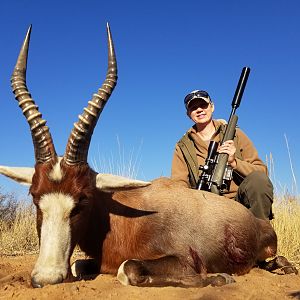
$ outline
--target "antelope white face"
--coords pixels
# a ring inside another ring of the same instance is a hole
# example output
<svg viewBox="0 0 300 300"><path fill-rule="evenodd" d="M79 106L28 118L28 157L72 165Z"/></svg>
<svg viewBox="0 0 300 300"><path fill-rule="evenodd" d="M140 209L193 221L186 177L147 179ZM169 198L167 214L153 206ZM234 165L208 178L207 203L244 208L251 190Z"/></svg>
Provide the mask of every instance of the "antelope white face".
<svg viewBox="0 0 300 300"><path fill-rule="evenodd" d="M79 167L71 167L65 164L60 157L56 161L45 164L37 164L32 179L30 191L37 209L37 226L40 243L40 247L39 256L31 275L31 279L33 287L41 287L47 284L52 284L59 283L66 279L70 272L70 257L77 242L81 234L85 234L84 220L88 220L87 215L93 205L89 200L89 196L93 194L93 184L92 176L95 176L87 165Z"/></svg>
<svg viewBox="0 0 300 300"><path fill-rule="evenodd" d="M75 205L74 203L74 199L70 196L59 193L50 193L42 196L39 202L39 207L42 213L43 219L41 227L40 240L40 250L39 257L31 274L32 280L32 285L35 287L41 287L47 284L53 284L62 282L67 276L69 264L69 257L71 249L71 239L70 216L71 212Z"/></svg>

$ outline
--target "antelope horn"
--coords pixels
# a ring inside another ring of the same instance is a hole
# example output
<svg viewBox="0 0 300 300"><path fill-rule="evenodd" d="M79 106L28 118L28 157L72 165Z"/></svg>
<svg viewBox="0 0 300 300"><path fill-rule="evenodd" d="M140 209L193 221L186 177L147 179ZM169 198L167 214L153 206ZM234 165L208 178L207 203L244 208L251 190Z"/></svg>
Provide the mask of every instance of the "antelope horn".
<svg viewBox="0 0 300 300"><path fill-rule="evenodd" d="M78 122L74 123L74 126L68 140L64 157L64 161L69 165L79 164L87 162L87 156L92 134L99 117L117 82L117 66L114 48L109 26L107 23L108 47L108 67L105 81L104 82L101 87L88 103L88 106L84 108L83 113L79 117Z"/></svg>
<svg viewBox="0 0 300 300"><path fill-rule="evenodd" d="M14 95L15 93L15 98L18 102L21 109L30 127L34 147L35 157L36 163L44 163L54 158L56 158L56 154L54 146L51 135L47 126L45 127L46 121L42 119L42 115L39 111L27 88L26 83L26 74L27 62L29 43L31 31L32 26L30 25L25 38L16 63L11 79L11 84Z"/></svg>

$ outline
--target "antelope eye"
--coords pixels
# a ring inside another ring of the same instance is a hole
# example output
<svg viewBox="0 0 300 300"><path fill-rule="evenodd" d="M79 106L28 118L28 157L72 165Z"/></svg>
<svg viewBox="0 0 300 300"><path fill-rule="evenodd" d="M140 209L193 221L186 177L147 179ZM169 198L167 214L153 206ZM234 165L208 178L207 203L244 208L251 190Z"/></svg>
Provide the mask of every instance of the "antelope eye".
<svg viewBox="0 0 300 300"><path fill-rule="evenodd" d="M76 215L80 213L80 208L77 206L75 206L71 212L71 213L70 217L74 217Z"/></svg>
<svg viewBox="0 0 300 300"><path fill-rule="evenodd" d="M80 197L78 199L78 203L82 203L86 198L86 196L84 195L80 195Z"/></svg>

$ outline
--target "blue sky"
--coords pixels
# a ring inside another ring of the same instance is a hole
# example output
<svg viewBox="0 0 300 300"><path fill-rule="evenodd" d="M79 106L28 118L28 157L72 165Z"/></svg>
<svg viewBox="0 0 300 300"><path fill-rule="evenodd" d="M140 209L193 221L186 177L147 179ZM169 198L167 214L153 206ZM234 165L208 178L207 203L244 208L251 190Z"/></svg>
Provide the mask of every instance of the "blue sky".
<svg viewBox="0 0 300 300"><path fill-rule="evenodd" d="M27 74L27 85L49 126L58 153L63 154L72 126L92 95L100 86L105 77L107 64L106 21L110 23L118 62L119 80L116 88L101 116L94 133L89 152L89 162L101 171L133 170L133 176L146 180L170 175L171 163L175 143L192 124L185 114L183 99L188 92L195 89L206 89L216 104L215 117L228 119L231 109L231 101L243 66L250 66L251 72L241 105L237 112L240 126L254 142L263 161L271 152L274 163L273 179L275 186L293 188L293 173L297 180L300 171L296 156L300 151L298 132L299 123L300 15L299 1L231 1L156 1L98 1L94 0L70 1L19 1L11 0L0 2L0 29L1 45L0 68L0 123L1 149L0 164L12 166L34 166L33 149L29 127L16 102L10 88L10 77L22 42L29 24L33 24ZM24 192L18 185L1 176L0 183L2 190ZM290 165L289 154L292 162L293 172ZM285 135L288 141L289 149L286 144Z"/></svg>

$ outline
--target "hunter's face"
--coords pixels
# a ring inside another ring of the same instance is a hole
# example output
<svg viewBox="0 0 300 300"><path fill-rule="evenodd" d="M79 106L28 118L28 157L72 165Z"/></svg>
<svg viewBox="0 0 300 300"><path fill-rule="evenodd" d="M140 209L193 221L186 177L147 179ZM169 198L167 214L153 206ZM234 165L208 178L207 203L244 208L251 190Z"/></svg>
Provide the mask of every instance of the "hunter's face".
<svg viewBox="0 0 300 300"><path fill-rule="evenodd" d="M214 110L214 106L211 102L209 103L201 99L194 99L190 104L188 107L187 113L190 118L197 124L204 124L210 122L212 118L212 114Z"/></svg>

